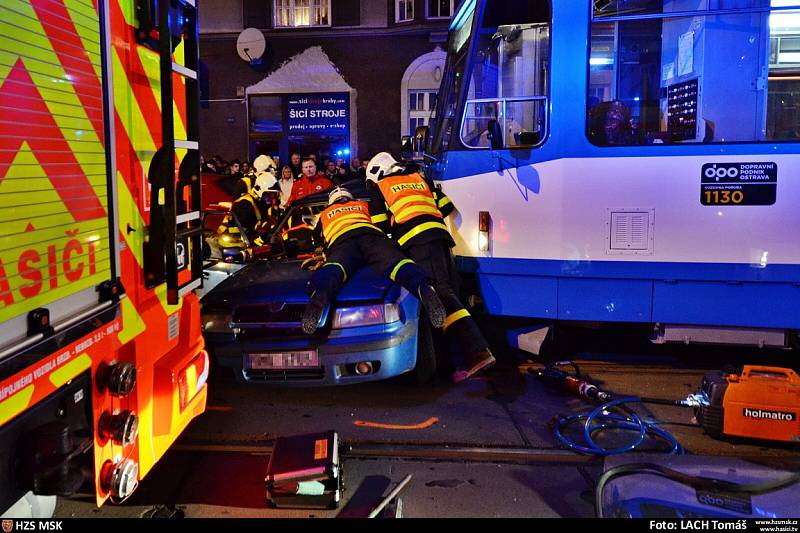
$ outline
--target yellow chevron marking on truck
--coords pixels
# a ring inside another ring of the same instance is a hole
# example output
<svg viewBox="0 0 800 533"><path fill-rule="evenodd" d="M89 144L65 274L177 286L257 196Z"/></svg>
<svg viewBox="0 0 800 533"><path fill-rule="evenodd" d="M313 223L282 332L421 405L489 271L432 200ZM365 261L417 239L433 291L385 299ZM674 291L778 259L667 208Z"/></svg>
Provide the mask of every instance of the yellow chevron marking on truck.
<svg viewBox="0 0 800 533"><path fill-rule="evenodd" d="M156 293L162 306L164 310L167 315L171 315L179 311L183 303L183 298L179 298L177 305L169 305L167 301L167 290L166 283L156 286Z"/></svg>
<svg viewBox="0 0 800 533"><path fill-rule="evenodd" d="M117 171L117 187L119 206L118 212L120 232L137 263L141 268L144 263L143 252L144 240L146 228L145 222L140 213L136 202L121 172ZM127 230L130 226L131 231Z"/></svg>
<svg viewBox="0 0 800 533"><path fill-rule="evenodd" d="M110 273L107 219L101 218L76 222L54 188L53 180L43 177L40 165L27 143L23 142L0 185L0 321L7 320L94 286L108 278ZM27 205L27 200L18 196L20 182L28 183L37 190L28 196L36 203ZM38 177L22 178L18 174L29 175L34 168L38 169Z"/></svg>
<svg viewBox="0 0 800 533"><path fill-rule="evenodd" d="M58 388L62 386L83 372L91 368L92 361L87 353L82 353L71 361L68 362L50 374L49 379L54 386Z"/></svg>
<svg viewBox="0 0 800 533"><path fill-rule="evenodd" d="M161 111L160 82L160 58L157 53L145 47L138 47L137 51L151 89L156 97L157 106ZM186 139L186 131L177 105L173 98L173 117L174 139ZM181 76L179 76L180 83L174 86L174 93L176 94L180 91L184 91L185 79ZM178 57L178 50L177 47L174 59L176 63L182 63ZM178 153L178 158L182 157L182 154ZM182 48L182 41L178 48Z"/></svg>
<svg viewBox="0 0 800 533"><path fill-rule="evenodd" d="M146 325L129 298L125 298L121 300L122 312L122 324L123 328L118 334L119 341L124 345L146 330Z"/></svg>
<svg viewBox="0 0 800 533"><path fill-rule="evenodd" d="M89 179L103 207L108 207L103 195L105 191L105 179L93 181L85 166L105 163L104 149L88 117L87 112L76 91L85 81L72 79L61 65L42 24L29 3L23 2L7 7L0 19L0 48L3 52L2 64L11 66L21 57L27 71L71 149L74 157ZM98 30L93 29L99 17L93 11L89 18L79 16L67 5L68 12L72 18L81 40L86 47L84 56L91 64L99 82L101 75L101 65ZM71 135L67 132L77 118L85 127L78 130ZM20 42L25 44L24 53L18 54ZM97 101L97 110L101 108L102 102ZM4 69L2 80L9 73ZM19 28L27 29L24 34ZM92 36L97 43L91 40Z"/></svg>
<svg viewBox="0 0 800 533"><path fill-rule="evenodd" d="M149 166L149 157L142 157L142 152L155 153L156 147L138 102L135 97L124 67L119 57L119 51L115 50L112 54L115 108L133 146L137 153L137 157L143 162L147 161Z"/></svg>
<svg viewBox="0 0 800 533"><path fill-rule="evenodd" d="M93 53L99 53L100 49L100 45L97 32L87 28L84 23L94 22L96 25L98 20L98 14L94 9L82 2L74 0L64 0L64 5L75 25L78 35L84 48ZM92 66L99 80L102 76L102 71L100 61L92 61Z"/></svg>
<svg viewBox="0 0 800 533"><path fill-rule="evenodd" d="M121 12L126 23L130 26L135 26L136 24L135 4L133 0L118 0L118 4Z"/></svg>
<svg viewBox="0 0 800 533"><path fill-rule="evenodd" d="M30 385L12 396L1 402L0 403L0 425L4 424L27 408L33 395L34 389L34 385Z"/></svg>

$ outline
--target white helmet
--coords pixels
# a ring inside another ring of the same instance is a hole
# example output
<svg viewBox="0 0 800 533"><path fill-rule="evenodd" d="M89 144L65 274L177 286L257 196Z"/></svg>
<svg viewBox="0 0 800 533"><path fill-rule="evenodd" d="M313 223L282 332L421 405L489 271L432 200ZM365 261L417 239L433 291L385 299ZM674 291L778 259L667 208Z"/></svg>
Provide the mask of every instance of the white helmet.
<svg viewBox="0 0 800 533"><path fill-rule="evenodd" d="M256 173L265 172L270 172L275 173L277 166L274 161L270 156L266 155L260 155L255 159L253 163L253 167Z"/></svg>
<svg viewBox="0 0 800 533"><path fill-rule="evenodd" d="M402 167L388 152L381 152L373 157L369 162L366 171L366 179L375 183L380 179L385 176L398 171L402 169Z"/></svg>
<svg viewBox="0 0 800 533"><path fill-rule="evenodd" d="M255 182L251 190L251 194L257 199L261 198L263 194L273 187L277 182L277 178L270 172L261 171L263 172L257 172Z"/></svg>
<svg viewBox="0 0 800 533"><path fill-rule="evenodd" d="M353 200L354 198L352 194L346 189L341 187L335 187L329 194L328 201L328 205L332 205L342 199Z"/></svg>

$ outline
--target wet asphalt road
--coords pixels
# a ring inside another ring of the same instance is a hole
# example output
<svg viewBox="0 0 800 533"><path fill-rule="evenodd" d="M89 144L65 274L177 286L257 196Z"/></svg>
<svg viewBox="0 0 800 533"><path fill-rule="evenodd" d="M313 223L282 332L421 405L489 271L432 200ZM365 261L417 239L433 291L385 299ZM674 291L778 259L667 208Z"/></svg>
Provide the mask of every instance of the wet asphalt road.
<svg viewBox="0 0 800 533"><path fill-rule="evenodd" d="M94 509L93 498L60 499L56 514L60 516L314 517L362 517L409 472L414 477L402 496L405 517L593 517L593 487L602 470L602 459L577 456L565 450L552 434L553 417L588 411L585 401L546 389L530 372L543 360L507 348L498 350L499 364L483 377L454 387L443 379L423 387L413 387L399 380L335 388L285 389L240 384L223 372L217 372L210 385L208 411L190 426L180 440L124 505ZM620 394L680 399L697 389L704 372L749 362L798 367L798 353L744 349L650 345L635 329L589 330L564 330L546 357L573 360L602 388ZM346 490L343 503L337 511L274 510L266 507L263 481L272 439L279 436L327 430L336 429L345 443L353 446L353 454L344 460ZM712 439L694 424L692 409L642 404L634 410L672 433L691 455L798 460L799 447ZM494 460L459 456L456 448L542 453L541 457L518 460L502 453ZM657 451L662 444L648 441L642 451ZM386 429L383 425L418 426L414 429ZM392 448L405 450L404 458L392 457ZM359 451L380 449L378 458ZM499 331L493 346L501 345Z"/></svg>

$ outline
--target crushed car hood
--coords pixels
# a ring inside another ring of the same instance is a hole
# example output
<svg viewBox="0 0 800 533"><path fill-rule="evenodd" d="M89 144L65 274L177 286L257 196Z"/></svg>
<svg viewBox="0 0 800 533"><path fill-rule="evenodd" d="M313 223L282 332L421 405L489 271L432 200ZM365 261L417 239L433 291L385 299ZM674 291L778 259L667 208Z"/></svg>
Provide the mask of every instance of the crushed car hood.
<svg viewBox="0 0 800 533"><path fill-rule="evenodd" d="M221 283L203 298L203 304L213 306L227 306L281 301L287 303L303 303L308 301L306 286L313 272L300 269L301 261L265 261L251 264ZM343 288L337 297L339 302L383 300L391 285L391 281L379 275L369 268L363 268L356 273Z"/></svg>

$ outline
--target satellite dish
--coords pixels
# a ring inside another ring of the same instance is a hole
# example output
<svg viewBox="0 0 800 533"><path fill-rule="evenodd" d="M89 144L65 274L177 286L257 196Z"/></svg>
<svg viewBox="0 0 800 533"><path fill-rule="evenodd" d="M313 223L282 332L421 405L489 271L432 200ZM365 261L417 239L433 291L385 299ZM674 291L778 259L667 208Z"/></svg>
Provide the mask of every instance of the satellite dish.
<svg viewBox="0 0 800 533"><path fill-rule="evenodd" d="M242 60L253 63L260 59L263 55L266 49L266 43L264 35L260 30L251 27L244 30L239 36L237 40L237 51Z"/></svg>

